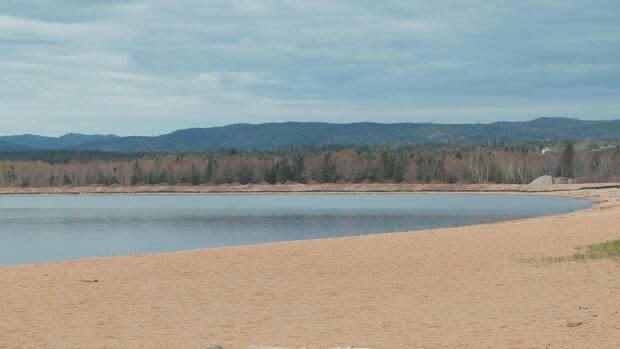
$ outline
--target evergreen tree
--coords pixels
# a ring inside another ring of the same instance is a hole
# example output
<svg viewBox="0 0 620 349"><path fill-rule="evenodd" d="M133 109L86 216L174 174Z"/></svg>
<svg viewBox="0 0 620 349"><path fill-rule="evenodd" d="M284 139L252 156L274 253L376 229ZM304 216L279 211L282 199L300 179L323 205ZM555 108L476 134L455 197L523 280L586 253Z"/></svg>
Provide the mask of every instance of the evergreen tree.
<svg viewBox="0 0 620 349"><path fill-rule="evenodd" d="M292 176L294 181L298 183L302 183L305 182L303 174L304 170L304 156L302 155L298 155L296 156L295 156L293 165L292 170Z"/></svg>
<svg viewBox="0 0 620 349"><path fill-rule="evenodd" d="M574 153L574 149L572 143L568 142L565 147L560 158L559 171L559 177L573 178L574 174L573 175Z"/></svg>
<svg viewBox="0 0 620 349"><path fill-rule="evenodd" d="M14 166L14 165L10 165L8 172L5 175L5 180L10 186L17 178L16 170Z"/></svg>
<svg viewBox="0 0 620 349"><path fill-rule="evenodd" d="M277 181L276 172L277 171L276 166L272 167L272 168L265 171L263 180L268 183L271 184L276 184Z"/></svg>
<svg viewBox="0 0 620 349"><path fill-rule="evenodd" d="M68 186L72 184L72 180L70 178L67 174L64 174L62 184L64 186Z"/></svg>
<svg viewBox="0 0 620 349"><path fill-rule="evenodd" d="M406 166L405 161L402 157L403 156L393 157L392 170L392 179L397 182L402 182L403 180L403 173L405 170Z"/></svg>
<svg viewBox="0 0 620 349"><path fill-rule="evenodd" d="M138 161L136 160L134 163L132 177L131 175L130 184L132 185L136 185L144 181L144 174L140 166Z"/></svg>
<svg viewBox="0 0 620 349"><path fill-rule="evenodd" d="M332 183L336 181L336 172L335 167L331 159L331 153L328 152L324 154L323 160L321 164L320 175L320 183Z"/></svg>
<svg viewBox="0 0 620 349"><path fill-rule="evenodd" d="M264 179L267 182L271 184L284 183L292 179L292 171L289 165L288 161L289 160L285 158L280 160L270 169L265 172Z"/></svg>
<svg viewBox="0 0 620 349"><path fill-rule="evenodd" d="M282 183L284 183L288 181L292 178L292 174L288 161L288 159L281 159L276 166L276 178L277 182Z"/></svg>
<svg viewBox="0 0 620 349"><path fill-rule="evenodd" d="M209 157L207 166L205 170L205 182L209 183L210 182L213 180L214 168L216 166L215 159L214 159L211 157Z"/></svg>
<svg viewBox="0 0 620 349"><path fill-rule="evenodd" d="M190 183L193 185L198 185L201 183L200 174L198 170L195 165L192 165L190 169Z"/></svg>
<svg viewBox="0 0 620 349"><path fill-rule="evenodd" d="M244 163L242 163L239 172L239 182L242 184L254 183L254 173L253 169Z"/></svg>
<svg viewBox="0 0 620 349"><path fill-rule="evenodd" d="M386 151L383 151L379 157L377 164L375 168L376 175L375 176L376 180L381 182L392 179L393 175L393 168L392 159Z"/></svg>

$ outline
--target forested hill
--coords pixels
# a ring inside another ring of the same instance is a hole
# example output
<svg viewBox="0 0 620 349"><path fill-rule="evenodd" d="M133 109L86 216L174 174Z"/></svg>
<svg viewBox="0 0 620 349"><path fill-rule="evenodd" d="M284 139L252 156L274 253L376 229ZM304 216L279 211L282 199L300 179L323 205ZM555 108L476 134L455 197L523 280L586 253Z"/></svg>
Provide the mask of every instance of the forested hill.
<svg viewBox="0 0 620 349"><path fill-rule="evenodd" d="M197 151L235 148L240 149L267 149L276 147L302 145L376 145L385 144L467 142L545 140L554 141L569 139L620 139L620 120L600 121L589 121L565 118L540 118L531 121L521 122L499 122L487 124L449 124L415 123L386 124L374 123L358 123L340 124L305 122L268 123L264 124L237 124L221 127L185 129L163 135L151 137L142 136L120 137L109 135L85 135L71 134L56 138L27 135L0 137L0 151L65 149L70 150L94 150L123 152L146 151Z"/></svg>
<svg viewBox="0 0 620 349"><path fill-rule="evenodd" d="M84 144L117 138L117 136L111 135L87 135L74 133L70 133L59 137L50 137L27 134L23 135L7 136L0 136L0 150L45 150L70 149Z"/></svg>

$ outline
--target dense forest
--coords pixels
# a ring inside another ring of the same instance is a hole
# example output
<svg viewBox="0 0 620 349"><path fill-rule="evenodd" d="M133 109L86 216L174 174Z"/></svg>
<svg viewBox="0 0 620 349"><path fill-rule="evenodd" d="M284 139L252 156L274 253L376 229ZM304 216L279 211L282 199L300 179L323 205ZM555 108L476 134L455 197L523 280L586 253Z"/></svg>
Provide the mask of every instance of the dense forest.
<svg viewBox="0 0 620 349"><path fill-rule="evenodd" d="M573 178L578 182L615 181L620 178L620 149L617 142L590 141L572 143L566 142L550 144L539 142L476 144L432 144L364 147L325 146L321 147L290 147L264 151L247 151L227 150L197 153L125 153L70 151L34 151L0 153L0 186L80 186L101 185L210 184L239 183L329 183L396 182L419 183L527 183L544 174Z"/></svg>

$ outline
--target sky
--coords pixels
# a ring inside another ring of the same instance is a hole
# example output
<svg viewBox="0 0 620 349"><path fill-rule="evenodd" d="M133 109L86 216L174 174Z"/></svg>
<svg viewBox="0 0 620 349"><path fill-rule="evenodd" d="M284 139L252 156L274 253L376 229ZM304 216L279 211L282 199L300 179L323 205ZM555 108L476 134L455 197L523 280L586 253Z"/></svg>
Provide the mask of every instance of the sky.
<svg viewBox="0 0 620 349"><path fill-rule="evenodd" d="M527 120L544 116L576 117L586 119L620 119L620 2L616 0L504 0L433 1L419 0L152 0L148 1L28 0L0 0L0 134L23 134L58 135L71 132L129 135L154 135L190 127L207 127L238 123L297 121L357 122L430 122L449 123Z"/></svg>

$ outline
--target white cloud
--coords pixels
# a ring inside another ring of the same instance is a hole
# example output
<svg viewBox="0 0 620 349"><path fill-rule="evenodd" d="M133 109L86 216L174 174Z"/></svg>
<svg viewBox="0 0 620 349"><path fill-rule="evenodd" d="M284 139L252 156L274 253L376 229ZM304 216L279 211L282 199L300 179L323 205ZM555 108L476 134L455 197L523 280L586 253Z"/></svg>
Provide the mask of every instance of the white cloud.
<svg viewBox="0 0 620 349"><path fill-rule="evenodd" d="M483 0L460 2L329 0L304 1L290 0L169 0L91 2L26 0L0 2L0 116L4 134L31 132L54 134L72 131L129 134L155 134L183 127L220 125L224 123L296 120L347 121L490 121L504 118L527 119L542 115L568 115L589 118L619 118L620 103L617 98L620 88L620 31L617 26L618 2L610 0L537 2L505 1L500 5Z"/></svg>
<svg viewBox="0 0 620 349"><path fill-rule="evenodd" d="M82 42L89 41L93 39L100 40L118 40L127 34L127 28L123 28L107 23L67 23L20 18L11 16L0 16L0 38L22 40L28 39L51 40Z"/></svg>
<svg viewBox="0 0 620 349"><path fill-rule="evenodd" d="M258 74L253 72L207 72L198 74L195 79L197 86L220 89L245 89L254 86L276 86L283 85L283 82L275 79L262 77Z"/></svg>

